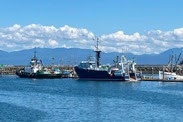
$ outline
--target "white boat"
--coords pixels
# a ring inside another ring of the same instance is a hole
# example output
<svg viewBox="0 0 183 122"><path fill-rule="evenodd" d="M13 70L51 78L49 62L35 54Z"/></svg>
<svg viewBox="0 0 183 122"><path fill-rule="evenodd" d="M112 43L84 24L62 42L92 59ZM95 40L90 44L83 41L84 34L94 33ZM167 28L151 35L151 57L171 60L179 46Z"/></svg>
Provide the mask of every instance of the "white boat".
<svg viewBox="0 0 183 122"><path fill-rule="evenodd" d="M169 72L159 71L159 79L162 80L183 80L183 76L179 75L174 72Z"/></svg>
<svg viewBox="0 0 183 122"><path fill-rule="evenodd" d="M176 80L183 81L183 76L176 73L176 72L178 65L177 65L181 55L181 52L177 60L176 59L174 55L172 55L174 54L170 55L169 62L168 66L165 68L164 66L163 71L159 71L159 79L162 80ZM181 66L180 68L179 66L179 71L181 69L182 70ZM175 64L174 62L175 59Z"/></svg>

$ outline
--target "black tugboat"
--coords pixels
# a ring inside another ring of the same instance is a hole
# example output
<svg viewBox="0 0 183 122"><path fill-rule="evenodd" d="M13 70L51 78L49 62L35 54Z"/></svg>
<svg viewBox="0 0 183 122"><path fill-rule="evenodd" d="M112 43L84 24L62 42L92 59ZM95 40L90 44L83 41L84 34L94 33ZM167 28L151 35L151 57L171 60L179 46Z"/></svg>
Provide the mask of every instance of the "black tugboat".
<svg viewBox="0 0 183 122"><path fill-rule="evenodd" d="M21 69L16 72L16 76L17 75L21 78L62 78L62 71L58 70L60 69L53 68L49 69L44 67L41 60L38 60L37 56L36 58L36 51L35 49L34 56L31 60L30 62L30 66L28 67L24 67L24 69Z"/></svg>
<svg viewBox="0 0 183 122"><path fill-rule="evenodd" d="M116 62L112 65L111 66L107 66L101 65L100 61L101 57L101 52L99 49L98 42L99 44L99 38L96 38L97 43L95 52L96 54L96 61L95 58L90 56L87 61L82 61L79 65L74 67L79 79L82 80L101 80L118 81L128 81L133 80L135 81L140 79L140 73L137 73L135 67L136 63L133 61L128 61L123 54L121 57L121 59L119 62L118 59L120 57L118 57Z"/></svg>

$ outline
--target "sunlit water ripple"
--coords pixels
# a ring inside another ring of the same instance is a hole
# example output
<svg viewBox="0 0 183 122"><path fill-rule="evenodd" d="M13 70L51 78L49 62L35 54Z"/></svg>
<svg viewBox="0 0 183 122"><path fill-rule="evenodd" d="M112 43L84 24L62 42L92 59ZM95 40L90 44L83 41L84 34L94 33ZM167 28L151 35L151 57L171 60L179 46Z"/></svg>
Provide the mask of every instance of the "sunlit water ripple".
<svg viewBox="0 0 183 122"><path fill-rule="evenodd" d="M73 79L21 79L16 76L2 76L0 79L0 121L27 121L31 122L36 121L42 122L59 121L88 121L86 122L117 121L122 122L133 121L148 122L146 121L159 122L178 122L183 121L183 83L172 83L150 82L107 82L85 81L80 81Z"/></svg>

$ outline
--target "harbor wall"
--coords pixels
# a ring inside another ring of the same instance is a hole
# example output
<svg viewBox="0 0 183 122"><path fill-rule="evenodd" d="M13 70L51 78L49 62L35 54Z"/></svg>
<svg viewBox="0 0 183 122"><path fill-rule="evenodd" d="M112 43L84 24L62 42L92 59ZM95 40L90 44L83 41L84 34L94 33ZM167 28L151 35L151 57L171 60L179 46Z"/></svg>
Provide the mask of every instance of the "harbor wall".
<svg viewBox="0 0 183 122"><path fill-rule="evenodd" d="M167 66L165 65L136 65L137 72L138 71L140 71L144 74L158 74L159 72L159 70L163 70L163 67ZM18 70L25 67L26 66L4 66L0 68L0 73L3 75L14 75L16 72ZM73 71L74 74L74 69L73 67L75 66L71 66L65 65L63 66L54 66L60 69L61 70L68 70ZM51 68L51 66L46 66L47 68Z"/></svg>
<svg viewBox="0 0 183 122"><path fill-rule="evenodd" d="M15 75L17 70L19 70L25 67L26 66L2 66L4 67L0 67L0 74L3 75ZM73 66L55 66L55 67L60 69L61 70L68 70L73 71ZM45 67L51 69L51 66L47 66Z"/></svg>

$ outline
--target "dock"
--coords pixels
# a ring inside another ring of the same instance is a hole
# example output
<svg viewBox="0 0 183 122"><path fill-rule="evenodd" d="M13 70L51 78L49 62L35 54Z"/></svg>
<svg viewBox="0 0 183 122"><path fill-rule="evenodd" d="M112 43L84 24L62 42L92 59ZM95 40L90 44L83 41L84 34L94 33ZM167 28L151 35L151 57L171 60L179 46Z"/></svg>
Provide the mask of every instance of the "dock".
<svg viewBox="0 0 183 122"><path fill-rule="evenodd" d="M159 70L162 70L162 67L165 65L136 65L137 71L140 71L144 74L157 74ZM0 73L4 75L13 75L17 72L15 71L21 69L25 67L25 65L13 66L15 65L3 65L5 66L1 66L0 69ZM55 67L60 69L61 70L73 70L71 71L75 70L72 68L75 66L71 65L63 65L61 66L55 65ZM51 66L50 66L46 66L44 67L51 68Z"/></svg>
<svg viewBox="0 0 183 122"><path fill-rule="evenodd" d="M161 82L183 82L183 80L174 80L162 79L150 77L147 77L143 78L139 81L147 81L148 83L148 81Z"/></svg>
<svg viewBox="0 0 183 122"><path fill-rule="evenodd" d="M18 66L6 65L2 67L0 67L0 75L15 75L17 70L23 69L25 66ZM63 74L63 78L77 78L77 76L75 72L74 73L74 69L73 66L70 66L66 65L64 66L54 66L57 68L61 70L68 71L72 72L71 73L71 76L67 75L68 74ZM46 68L51 69L51 66L45 66Z"/></svg>
<svg viewBox="0 0 183 122"><path fill-rule="evenodd" d="M171 80L155 78L154 75L158 74L159 70L162 70L164 65L137 65L136 67L140 72L141 70L142 74L150 74L150 76L147 76L143 75L142 79L139 81L144 81L149 82L147 81L162 82L183 82L183 80ZM16 66L10 65L6 65L2 67L1 65L0 70L0 74L3 75L15 75L17 70L24 68L26 66ZM76 73L75 72L73 67L75 66L69 65L71 66L67 65L63 65L61 66L54 66L60 69L61 70L67 70L72 72L72 77L68 77L68 75L64 75L66 76L62 78L78 78ZM51 68L51 66L46 66L47 68ZM183 74L183 72L182 70L180 74Z"/></svg>

